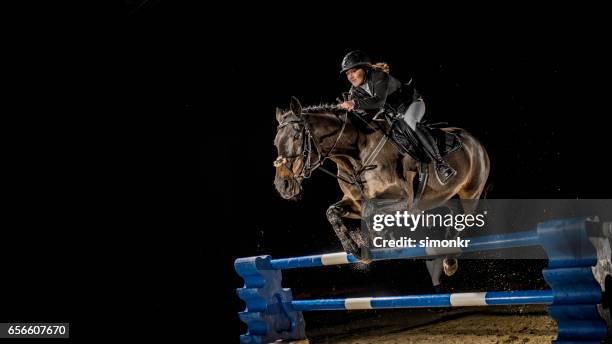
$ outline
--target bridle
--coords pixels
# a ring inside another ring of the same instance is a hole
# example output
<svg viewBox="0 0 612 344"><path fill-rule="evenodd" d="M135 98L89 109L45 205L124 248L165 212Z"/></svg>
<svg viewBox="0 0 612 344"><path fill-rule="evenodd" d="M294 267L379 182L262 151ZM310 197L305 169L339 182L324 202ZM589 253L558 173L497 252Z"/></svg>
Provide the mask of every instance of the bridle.
<svg viewBox="0 0 612 344"><path fill-rule="evenodd" d="M306 116L302 114L297 115L295 119L283 121L278 126L278 130L290 124L298 124L300 128L303 138L300 151L292 156L284 156L280 155L272 164L276 167L283 167L289 171L294 179L298 181L310 178L312 174L315 170L320 169L326 173L331 175L344 181L350 183L348 180L336 175L322 167L324 161L331 157L346 128L348 116L348 112L345 112L340 131L330 149L324 153L321 148L319 143L312 134L312 130ZM301 156L304 160L300 169L296 174L287 164L289 159L295 159ZM312 161L313 153L313 145L316 151L316 161Z"/></svg>

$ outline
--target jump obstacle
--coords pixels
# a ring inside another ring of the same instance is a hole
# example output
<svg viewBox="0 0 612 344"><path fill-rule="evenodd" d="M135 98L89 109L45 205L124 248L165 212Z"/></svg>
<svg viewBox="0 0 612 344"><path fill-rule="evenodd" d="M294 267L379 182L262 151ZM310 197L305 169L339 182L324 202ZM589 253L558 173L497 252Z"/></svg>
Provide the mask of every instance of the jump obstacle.
<svg viewBox="0 0 612 344"><path fill-rule="evenodd" d="M557 323L558 329L556 344L583 343L607 343L612 333L609 296L607 292L612 288L612 272L611 253L612 223L602 223L584 217L542 222L533 230L471 238L470 246L466 248L444 249L412 248L390 249L372 249L372 260L382 260L416 258L430 258L456 253L487 251L519 247L542 246L549 258L548 267L543 270L543 276L551 290L496 291L467 293L306 300L293 300L291 289L281 288L282 270L356 263L360 261L352 255L344 252L280 259L273 259L268 255L236 259L235 270L245 281L244 287L237 289L237 294L246 304L246 310L239 313L240 318L248 327L248 332L240 336L240 343L258 344L269 343L279 340L296 340L305 339L305 323L301 311L441 307L546 304L550 315Z"/></svg>

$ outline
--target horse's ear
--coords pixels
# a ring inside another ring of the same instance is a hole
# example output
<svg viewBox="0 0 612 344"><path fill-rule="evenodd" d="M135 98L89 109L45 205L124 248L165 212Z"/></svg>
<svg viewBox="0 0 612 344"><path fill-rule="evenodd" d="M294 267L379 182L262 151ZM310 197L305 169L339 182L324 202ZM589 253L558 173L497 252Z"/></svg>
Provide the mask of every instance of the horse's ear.
<svg viewBox="0 0 612 344"><path fill-rule="evenodd" d="M280 108L276 107L276 118L277 122L281 123L283 115L283 111Z"/></svg>
<svg viewBox="0 0 612 344"><path fill-rule="evenodd" d="M296 115L301 115L302 111L302 107L299 101L296 97L291 97L291 101L290 108L292 112Z"/></svg>

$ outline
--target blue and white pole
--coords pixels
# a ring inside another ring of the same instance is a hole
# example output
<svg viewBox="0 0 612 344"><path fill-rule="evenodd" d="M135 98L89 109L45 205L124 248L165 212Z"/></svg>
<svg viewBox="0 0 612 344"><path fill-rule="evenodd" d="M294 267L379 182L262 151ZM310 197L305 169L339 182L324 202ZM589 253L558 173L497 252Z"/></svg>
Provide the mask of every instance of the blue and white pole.
<svg viewBox="0 0 612 344"><path fill-rule="evenodd" d="M554 293L550 290L528 290L524 291L492 292L459 293L424 295L395 296L387 297L372 297L329 299L307 300L295 300L290 302L294 310L299 311L332 310L357 310L376 309L409 308L452 307L479 306L508 305L543 304L552 304L554 299Z"/></svg>

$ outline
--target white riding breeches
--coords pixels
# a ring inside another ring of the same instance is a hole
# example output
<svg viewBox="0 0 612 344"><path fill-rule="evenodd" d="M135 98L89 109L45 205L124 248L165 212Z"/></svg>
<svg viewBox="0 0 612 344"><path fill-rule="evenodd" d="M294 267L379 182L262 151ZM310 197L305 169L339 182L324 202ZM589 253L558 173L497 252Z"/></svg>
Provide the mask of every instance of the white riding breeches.
<svg viewBox="0 0 612 344"><path fill-rule="evenodd" d="M416 124L420 122L423 117L425 113L425 104L422 99L418 99L410 104L410 105L402 117L411 129L415 130Z"/></svg>

